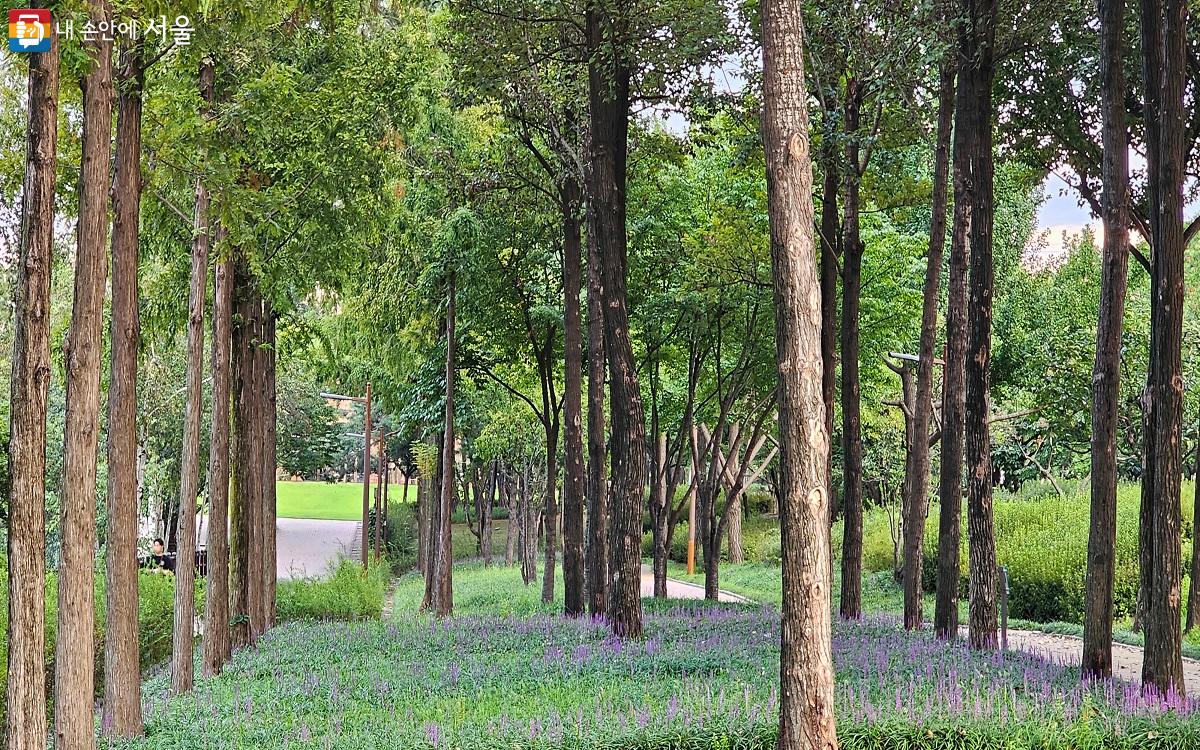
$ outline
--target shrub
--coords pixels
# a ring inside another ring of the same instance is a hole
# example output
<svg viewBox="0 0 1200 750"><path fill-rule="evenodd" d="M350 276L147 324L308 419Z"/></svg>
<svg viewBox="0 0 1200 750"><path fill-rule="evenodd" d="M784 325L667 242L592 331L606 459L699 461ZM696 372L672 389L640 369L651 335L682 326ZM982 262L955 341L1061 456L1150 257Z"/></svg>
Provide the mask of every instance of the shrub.
<svg viewBox="0 0 1200 750"><path fill-rule="evenodd" d="M349 621L380 618L382 612L387 582L390 576L390 567L385 564L371 566L365 575L359 564L343 558L330 567L329 575L323 578L305 578L279 581L277 591L277 615L279 620Z"/></svg>
<svg viewBox="0 0 1200 750"><path fill-rule="evenodd" d="M994 511L997 563L1008 568L1010 584L1009 616L1039 622L1081 622L1084 609L1084 585L1090 518L1089 496L1077 495L1061 498L1055 495L1037 500L997 493ZM1138 582L1137 537L1140 497L1137 485L1124 484L1118 490L1117 526L1118 530L1114 582L1115 615L1118 619L1133 614ZM864 528L864 568L869 571L890 570L891 543L883 513L869 513ZM935 591L938 538L938 505L931 506L923 547L923 587L928 591ZM1183 505L1183 560L1190 560L1192 543L1191 488L1185 486ZM960 594L966 596L969 549L964 511L960 550ZM882 549L888 550L887 561L880 559Z"/></svg>
<svg viewBox="0 0 1200 750"><path fill-rule="evenodd" d="M168 658L171 652L174 598L174 577L142 571L139 575L139 666L145 669ZM46 576L45 601L45 667L48 711L53 709L53 684L55 664L57 616L57 575L52 572ZM96 695L101 697L104 688L103 659L105 643L105 581L103 572L96 572L94 580L95 612L94 647L96 656L94 679ZM0 682L7 679L8 588L0 586ZM204 579L196 579L197 612L202 612L204 592ZM5 696L0 692L0 721L6 712ZM7 577L7 560L0 557L0 575Z"/></svg>

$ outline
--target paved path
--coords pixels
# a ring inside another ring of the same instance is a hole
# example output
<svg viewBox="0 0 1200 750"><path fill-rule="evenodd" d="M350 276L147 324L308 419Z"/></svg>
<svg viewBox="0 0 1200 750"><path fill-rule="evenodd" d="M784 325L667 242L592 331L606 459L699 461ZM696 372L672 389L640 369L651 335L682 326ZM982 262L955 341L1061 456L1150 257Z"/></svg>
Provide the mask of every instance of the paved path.
<svg viewBox="0 0 1200 750"><path fill-rule="evenodd" d="M667 578L667 592L668 598L677 599L704 599L704 587L675 579ZM641 565L641 593L643 597L653 597L653 569L648 565ZM719 591L719 600L723 602L747 602L747 599L736 594L724 591Z"/></svg>
<svg viewBox="0 0 1200 750"><path fill-rule="evenodd" d="M350 521L279 518L277 522L277 570L280 578L310 577L324 575L331 564L340 556L352 556L353 543L357 537L360 522Z"/></svg>
<svg viewBox="0 0 1200 750"><path fill-rule="evenodd" d="M327 572L330 565L340 556L354 557L358 547L354 543L359 535L360 522L352 521L278 518L277 523L277 574L280 579L322 576ZM206 517L200 517L198 537L202 544L207 535Z"/></svg>
<svg viewBox="0 0 1200 750"><path fill-rule="evenodd" d="M1079 666L1082 658L1082 639L1073 636L1032 631L1010 629L1008 633L1008 643L1010 650L1020 650L1060 662ZM1140 682L1143 659L1142 647L1113 643L1113 665L1114 677L1131 682ZM1200 661L1184 658L1183 663L1185 690L1188 695L1200 694Z"/></svg>

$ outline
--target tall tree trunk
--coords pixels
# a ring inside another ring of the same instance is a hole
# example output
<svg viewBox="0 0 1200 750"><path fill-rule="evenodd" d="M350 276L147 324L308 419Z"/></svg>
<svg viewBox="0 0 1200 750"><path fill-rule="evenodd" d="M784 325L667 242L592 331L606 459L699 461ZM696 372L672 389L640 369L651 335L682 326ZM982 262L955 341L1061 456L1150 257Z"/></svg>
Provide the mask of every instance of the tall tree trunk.
<svg viewBox="0 0 1200 750"><path fill-rule="evenodd" d="M1149 555L1150 567L1146 595L1145 652L1142 681L1164 693L1171 690L1184 694L1181 652L1181 453L1183 390L1181 343L1183 317L1185 240L1183 218L1187 141L1184 113L1187 72L1187 3L1183 0L1142 0L1142 36L1146 86L1147 172L1151 186L1152 282L1151 345L1146 395L1149 428L1146 434L1147 471L1143 481L1143 503L1150 505Z"/></svg>
<svg viewBox="0 0 1200 750"><path fill-rule="evenodd" d="M993 521L989 378L994 273L992 256L994 183L992 136L994 62L993 58L996 0L964 0L965 21L960 28L960 58L964 60L960 79L958 107L967 113L966 126L972 130L973 147L963 155L969 182L968 196L972 218L969 236L971 254L968 355L966 361L965 457L968 473L969 605L969 645L979 650L997 647L996 560Z"/></svg>
<svg viewBox="0 0 1200 750"><path fill-rule="evenodd" d="M766 0L762 3L763 91L762 129L766 163L775 307L782 495L781 526L783 556L780 715L779 750L838 747L834 714L830 598L830 547L828 541L828 436L822 387L820 295L813 238L812 178L809 158L801 3L796 0Z"/></svg>
<svg viewBox="0 0 1200 750"><path fill-rule="evenodd" d="M558 417L547 414L546 442L547 446L544 510L544 530L545 536L542 599L546 604L552 602L554 597L558 534L557 529L558 506L557 499L557 449L559 426Z"/></svg>
<svg viewBox="0 0 1200 750"><path fill-rule="evenodd" d="M605 414L605 371L603 285L599 250L594 233L589 231L587 241L588 320L588 399L587 432L588 461L587 466L587 579L588 611L592 616L602 615L606 612L608 569L607 544L608 514L606 468ZM589 225L595 227L594 207L589 200L587 209Z"/></svg>
<svg viewBox="0 0 1200 750"><path fill-rule="evenodd" d="M841 372L844 533L843 537L840 615L853 620L862 616L861 587L863 544L863 513L862 446L860 426L859 332L861 272L864 249L859 230L859 197L861 178L858 170L859 158L858 129L862 93L857 79L851 78L847 83L844 109L845 127L848 140L845 147L846 165L843 234L843 295L841 325Z"/></svg>
<svg viewBox="0 0 1200 750"><path fill-rule="evenodd" d="M263 463L262 572L263 630L274 626L276 607L277 559L276 432L276 314L272 304L268 298L264 301L263 338L265 345L261 350L264 361L261 429L263 433Z"/></svg>
<svg viewBox="0 0 1200 750"><path fill-rule="evenodd" d="M821 186L821 399L825 405L825 433L831 437L828 444L827 474L830 478L829 521L826 534L829 538L829 548L833 550L833 521L837 513L837 500L833 495L833 430L834 400L837 396L837 368L838 310L837 306L838 250L842 231L838 216L838 187L841 183L838 167L839 163L834 112L825 112L825 140L821 149L821 159L824 175ZM829 558L829 576L833 576L833 554Z"/></svg>
<svg viewBox="0 0 1200 750"><path fill-rule="evenodd" d="M453 610L452 587L452 575L453 557L451 533L451 520L455 481L455 449L454 428L456 352L456 299L455 272L451 270L448 282L448 300L446 316L445 409L444 433L442 447L442 472L437 534L438 540L435 556L435 580L433 604L434 614L439 617L449 617Z"/></svg>
<svg viewBox="0 0 1200 750"><path fill-rule="evenodd" d="M1099 5L1103 135L1103 211L1104 239L1097 341L1092 380L1091 505L1085 596L1084 639L1082 665L1084 678L1109 678L1112 674L1113 595L1116 540L1116 491L1117 487L1116 436L1119 417L1121 345L1127 283L1129 231L1129 176L1128 131L1125 112L1126 90L1123 69L1123 40L1126 0L1101 0Z"/></svg>
<svg viewBox="0 0 1200 750"><path fill-rule="evenodd" d="M51 367L49 346L50 292L54 242L54 212L60 47L56 36L51 35L51 51L28 55L28 115L19 256L14 297L14 337L10 390L8 550L8 591L6 713L6 750L42 750L46 743L45 639L45 493L47 400Z"/></svg>
<svg viewBox="0 0 1200 750"><path fill-rule="evenodd" d="M227 253L217 264L214 276L213 342L212 348L213 410L210 443L209 468L210 503L207 544L208 571L206 589L202 672L206 677L219 674L231 651L229 620L229 564L228 515L229 511L231 390L230 368L233 295L233 264ZM224 232L218 229L217 246L223 245Z"/></svg>
<svg viewBox="0 0 1200 750"><path fill-rule="evenodd" d="M623 40L614 39L619 33L597 4L588 6L586 26L589 55L590 174L589 199L595 203L594 226L603 276L604 338L610 376L609 385L611 424L611 506L609 510L609 586L606 616L615 635L639 639L642 632L642 611L640 595L641 529L646 462L643 407L629 327L626 286L627 258L626 209L626 175L631 67L619 51Z"/></svg>
<svg viewBox="0 0 1200 750"><path fill-rule="evenodd" d="M204 314L210 236L209 193L202 179L195 180L195 193L187 333L186 397L182 446L180 493L177 540L178 548L176 571L171 669L171 694L176 695L190 692L193 686L195 541L196 503L200 481L200 446L203 415ZM212 68L202 65L200 75L200 89L207 106L212 105Z"/></svg>
<svg viewBox="0 0 1200 750"><path fill-rule="evenodd" d="M950 144L954 110L955 78L954 53L947 51L939 66L939 97L933 183L931 224L923 298L922 324L914 411L912 421L912 439L907 460L904 495L909 514L904 523L904 624L907 629L920 629L923 619L922 598L923 552L922 545L925 532L930 481L930 456L929 433L931 419L941 271L945 240ZM939 7L939 22L948 28L952 11L944 6L950 4L944 0Z"/></svg>
<svg viewBox="0 0 1200 750"><path fill-rule="evenodd" d="M265 444L265 380L266 352L264 346L265 321L263 311L264 300L256 282L253 288L252 308L254 340L251 350L252 363L249 395L249 435L253 442L249 457L251 463L249 480L252 484L252 493L247 506L249 521L249 563L247 571L248 589L247 603L250 620L251 641L255 642L264 631L265 611L263 595L264 567L264 479L263 475Z"/></svg>
<svg viewBox="0 0 1200 750"><path fill-rule="evenodd" d="M949 277L947 286L946 347L944 371L941 450L939 481L939 534L934 631L939 638L950 640L957 639L959 619L959 590L961 574L960 549L965 406L965 364L967 341L967 297L970 250L968 239L972 222L966 155L973 147L974 134L969 126L969 112L964 108L955 106L953 177L954 199L950 248ZM964 101L962 92L957 91L956 102ZM966 82L960 74L958 81L960 90Z"/></svg>
<svg viewBox="0 0 1200 750"><path fill-rule="evenodd" d="M582 281L582 253L579 216L579 187L571 177L563 202L564 246L564 393L563 398L564 424L563 547L564 611L567 616L582 615L585 610L584 510L585 471L583 453L582 410L582 363L583 357L580 306L580 296Z"/></svg>
<svg viewBox="0 0 1200 750"><path fill-rule="evenodd" d="M233 430L231 443L232 467L230 486L230 619L232 626L232 649L238 649L253 644L253 633L250 622L253 599L257 592L254 558L257 550L254 540L255 508L262 506L258 494L262 486L258 474L261 464L254 427L256 350L258 343L256 297L245 251L234 247L234 274L235 322L232 330L233 416Z"/></svg>
<svg viewBox="0 0 1200 750"><path fill-rule="evenodd" d="M96 542L95 504L98 450L103 314L108 266L107 251L108 206L107 201L110 173L113 86L112 39L105 41L102 34L86 44L91 68L82 80L83 112L77 241L72 318L64 351L66 375L66 410L63 454L62 549L58 580L57 645L55 660L55 747L85 750L94 747L94 562ZM89 21L96 26L112 23L112 12L108 0L89 0Z"/></svg>
<svg viewBox="0 0 1200 750"><path fill-rule="evenodd" d="M130 738L144 732L140 696L137 545L138 504L137 447L137 366L140 324L138 300L139 228L141 186L140 154L143 83L143 48L134 42L122 40L117 90L118 111L112 194L113 209L111 303L111 353L108 398L107 464L108 468L105 610L105 659L102 734Z"/></svg>

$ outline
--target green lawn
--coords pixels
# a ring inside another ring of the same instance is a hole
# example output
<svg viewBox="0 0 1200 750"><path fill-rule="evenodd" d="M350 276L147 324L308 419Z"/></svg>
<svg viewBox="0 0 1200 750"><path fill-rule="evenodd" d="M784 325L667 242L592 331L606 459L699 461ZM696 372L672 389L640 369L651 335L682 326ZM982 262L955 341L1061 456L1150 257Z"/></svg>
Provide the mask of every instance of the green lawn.
<svg viewBox="0 0 1200 750"><path fill-rule="evenodd" d="M277 482L277 513L278 517L335 520L360 520L362 516L362 484L353 483L297 482ZM398 502L403 489L403 485L392 485L389 490L389 502ZM415 497L415 484L409 491L410 500ZM372 504L374 499L372 488Z"/></svg>

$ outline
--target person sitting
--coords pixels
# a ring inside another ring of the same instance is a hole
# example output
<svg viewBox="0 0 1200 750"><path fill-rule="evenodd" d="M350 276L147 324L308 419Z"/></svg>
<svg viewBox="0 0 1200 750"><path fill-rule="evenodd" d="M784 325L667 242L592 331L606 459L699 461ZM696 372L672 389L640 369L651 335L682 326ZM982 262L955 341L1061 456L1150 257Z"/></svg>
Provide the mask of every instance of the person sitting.
<svg viewBox="0 0 1200 750"><path fill-rule="evenodd" d="M153 570L169 573L174 573L175 561L173 556L166 554L164 540L161 538L154 538L152 545L152 551L148 567Z"/></svg>

